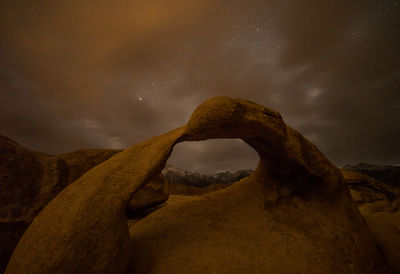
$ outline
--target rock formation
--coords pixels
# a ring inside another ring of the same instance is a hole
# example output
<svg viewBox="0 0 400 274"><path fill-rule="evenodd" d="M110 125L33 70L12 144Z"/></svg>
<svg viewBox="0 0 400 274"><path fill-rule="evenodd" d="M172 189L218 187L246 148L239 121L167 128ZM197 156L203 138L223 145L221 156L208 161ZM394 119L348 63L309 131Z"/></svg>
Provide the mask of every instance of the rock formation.
<svg viewBox="0 0 400 274"><path fill-rule="evenodd" d="M378 180L394 186L400 187L400 165L395 166L391 165L380 165L364 163L359 163L357 164L348 164L343 167L344 170L355 171L369 176Z"/></svg>
<svg viewBox="0 0 400 274"><path fill-rule="evenodd" d="M152 180L145 185L138 189L138 190L133 196L130 201L127 209L128 215L134 217L140 215L145 214L147 210L164 202L168 199L169 195L169 190L168 183L162 174L159 174L159 176L155 176Z"/></svg>
<svg viewBox="0 0 400 274"><path fill-rule="evenodd" d="M364 174L348 170L342 170L342 173L351 193L352 198L356 203L362 215L376 237L379 245L383 250L387 257L391 265L395 267L396 271L400 273L400 189L389 184L379 181ZM251 174L251 171L244 170L236 173L226 172L222 178L218 174L208 175L199 174L180 170L175 167L171 166L166 168L163 172L170 185L169 189L171 195L166 206L170 206L178 201L183 199L190 200L191 197L181 195L202 195L213 192L228 187L233 183Z"/></svg>
<svg viewBox="0 0 400 274"><path fill-rule="evenodd" d="M216 97L205 102L196 109L185 126L135 145L114 156L89 171L59 194L37 216L22 237L9 263L5 273L240 273L390 273L384 257L378 248L376 241L353 201L339 169L332 165L317 148L297 132L284 123L279 113L249 101L224 97ZM258 152L260 159L259 165L252 175L226 189L194 199L161 208L145 218L128 230L125 212L131 198L138 189L159 176L175 144L179 142L205 140L211 138L241 138Z"/></svg>
<svg viewBox="0 0 400 274"><path fill-rule="evenodd" d="M25 230L40 211L61 191L89 170L119 152L121 150L92 149L79 150L55 156L33 151L25 148L7 137L0 136L0 236L0 274L4 271L14 249ZM140 214L149 207L162 203L168 198L168 184L161 180L154 180L135 193L135 197L132 201L127 211L131 214Z"/></svg>
<svg viewBox="0 0 400 274"><path fill-rule="evenodd" d="M109 149L84 149L62 154L58 156L67 162L69 171L68 184L70 184L78 179L88 171L117 153L121 152L121 150ZM167 200L169 195L168 188L168 183L162 178L156 178L153 181L146 184L135 193L127 209L129 215L140 215L150 207L152 207L162 203Z"/></svg>
<svg viewBox="0 0 400 274"><path fill-rule="evenodd" d="M0 243L0 272L3 272L12 253L20 238L25 230L41 209L63 189L68 185L68 167L66 163L63 159L32 151L25 148L8 138L0 135Z"/></svg>
<svg viewBox="0 0 400 274"><path fill-rule="evenodd" d="M372 231L376 237L380 246L384 251L391 265L400 273L400 189L386 184L363 174L354 171L342 170L345 179L349 186L353 199L357 204L362 215L363 215Z"/></svg>
<svg viewBox="0 0 400 274"><path fill-rule="evenodd" d="M108 149L82 149L58 155L67 163L69 171L68 182L70 184L79 179L82 175L95 166L103 162L112 156L121 151L122 150Z"/></svg>

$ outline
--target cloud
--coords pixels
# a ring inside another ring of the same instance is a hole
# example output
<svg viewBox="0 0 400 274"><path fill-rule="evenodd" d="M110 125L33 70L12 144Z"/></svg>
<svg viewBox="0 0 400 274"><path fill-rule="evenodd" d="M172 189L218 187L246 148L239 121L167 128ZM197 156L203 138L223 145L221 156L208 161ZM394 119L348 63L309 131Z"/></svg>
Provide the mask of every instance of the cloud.
<svg viewBox="0 0 400 274"><path fill-rule="evenodd" d="M178 0L165 2L160 0L144 1L47 1L5 0L0 3L0 81L1 117L0 132L34 149L54 153L85 147L124 147L185 124L196 105L209 97L220 95L250 99L280 111L287 122L314 142L335 163L366 161L389 163L399 161L400 149L400 126L396 120L400 113L399 79L400 75L399 53L400 32L396 26L400 25L399 8L394 1L287 1L210 1ZM191 161L193 166L201 166L202 170L224 169L218 164L223 162L228 166L237 166L237 153L248 155L245 149L228 143L222 146L211 146L214 153ZM255 161L246 156L242 162L245 166Z"/></svg>

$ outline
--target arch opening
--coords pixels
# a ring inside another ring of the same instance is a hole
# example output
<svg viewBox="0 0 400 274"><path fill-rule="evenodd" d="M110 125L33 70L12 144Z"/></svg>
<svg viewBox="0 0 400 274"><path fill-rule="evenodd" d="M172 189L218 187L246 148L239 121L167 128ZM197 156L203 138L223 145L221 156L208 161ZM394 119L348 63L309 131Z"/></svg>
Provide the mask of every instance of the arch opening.
<svg viewBox="0 0 400 274"><path fill-rule="evenodd" d="M253 170L256 168L259 161L259 157L256 151L250 146L240 139L210 139L202 141L187 141L179 143L175 145L171 154L165 166L173 165L189 172L197 172L203 174L215 174L215 173L228 171L232 172L244 169L249 169Z"/></svg>
<svg viewBox="0 0 400 274"><path fill-rule="evenodd" d="M192 195L200 195L208 193L230 186L231 184L249 176L257 167L259 160L259 155L253 148L240 139L209 139L201 141L189 141L176 144L169 158L163 171L164 177L169 182L169 194Z"/></svg>

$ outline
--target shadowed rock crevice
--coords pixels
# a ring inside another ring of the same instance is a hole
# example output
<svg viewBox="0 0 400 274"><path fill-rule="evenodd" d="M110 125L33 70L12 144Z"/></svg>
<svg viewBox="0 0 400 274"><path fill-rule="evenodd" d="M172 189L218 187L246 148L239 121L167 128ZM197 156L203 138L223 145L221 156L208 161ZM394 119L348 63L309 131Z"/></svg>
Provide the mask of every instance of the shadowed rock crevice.
<svg viewBox="0 0 400 274"><path fill-rule="evenodd" d="M135 145L119 153L87 172L79 179L57 195L35 219L22 238L9 263L6 273L123 273L127 271L138 273L290 273L390 273L384 257L377 248L375 240L352 199L339 169L329 162L319 150L302 136L284 123L279 113L249 101L224 97L217 97L206 101L197 108L185 126ZM241 138L256 150L260 157L260 163L252 175L226 189L194 199L168 205L152 213L128 230L125 211L135 192L161 172L175 144L184 141L198 141L213 138Z"/></svg>

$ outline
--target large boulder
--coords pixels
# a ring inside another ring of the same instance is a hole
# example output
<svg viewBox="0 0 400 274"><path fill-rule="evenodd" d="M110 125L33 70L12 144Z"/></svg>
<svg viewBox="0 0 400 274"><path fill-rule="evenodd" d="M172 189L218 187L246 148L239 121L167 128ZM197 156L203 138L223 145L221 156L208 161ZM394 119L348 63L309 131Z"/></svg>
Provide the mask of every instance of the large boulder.
<svg viewBox="0 0 400 274"><path fill-rule="evenodd" d="M353 198L359 207L360 212L364 217L377 239L380 246L386 254L389 261L400 274L400 189L379 181L366 175L354 171L342 170L345 179L349 186Z"/></svg>
<svg viewBox="0 0 400 274"><path fill-rule="evenodd" d="M342 170L342 173L351 193L352 197L377 239L380 246L384 251L389 261L400 274L400 234L398 233L400 230L400 188L392 186L361 173L348 170ZM222 178L219 174L207 175L199 174L181 170L173 166L169 165L162 171L169 183L170 195L167 204L168 207L184 199L187 201L192 197L181 195L202 195L216 191L230 186L232 183L250 175L251 171L245 170L234 173L226 172Z"/></svg>
<svg viewBox="0 0 400 274"><path fill-rule="evenodd" d="M121 151L112 149L83 149L54 156L26 149L14 141L4 136L0 136L0 184L1 188L0 197L0 272L3 272L14 249L25 230L40 211L61 191L91 169ZM142 215L150 208L162 203L168 199L168 184L162 177L144 186L134 194L127 211L131 215Z"/></svg>
<svg viewBox="0 0 400 274"><path fill-rule="evenodd" d="M6 137L0 135L0 251L0 272L3 272L14 248L25 230L41 209L63 189L68 185L68 167L66 163L63 159L37 152L32 151L21 146L17 143Z"/></svg>
<svg viewBox="0 0 400 274"><path fill-rule="evenodd" d="M89 171L63 191L45 207L28 228L15 250L5 273L237 273L391 273L384 256L377 246L376 240L365 222L351 197L340 170L328 161L317 148L297 132L284 123L279 113L249 101L224 97L216 97L205 102L196 109L185 126L135 145L114 156ZM259 165L252 175L223 190L161 208L140 221L129 232L125 213L133 194L141 187L157 178L161 172L175 144L179 142L205 140L211 138L241 138L258 152L260 159Z"/></svg>

